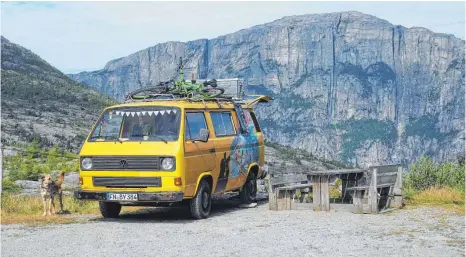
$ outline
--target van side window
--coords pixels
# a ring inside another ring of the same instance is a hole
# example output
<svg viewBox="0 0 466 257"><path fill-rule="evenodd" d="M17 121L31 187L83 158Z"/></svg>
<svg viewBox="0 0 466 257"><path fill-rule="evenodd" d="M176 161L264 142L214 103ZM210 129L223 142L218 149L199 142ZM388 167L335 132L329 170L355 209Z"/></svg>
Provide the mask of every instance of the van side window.
<svg viewBox="0 0 466 257"><path fill-rule="evenodd" d="M257 119L254 113L254 112L251 111L250 114L251 117L255 127L256 131L257 132L261 132L261 130Z"/></svg>
<svg viewBox="0 0 466 257"><path fill-rule="evenodd" d="M214 128L215 134L217 136L228 136L235 135L235 130L233 126L231 112L212 112L210 113Z"/></svg>
<svg viewBox="0 0 466 257"><path fill-rule="evenodd" d="M207 129L204 113L200 112L198 113L186 113L185 135L186 139L186 140L191 139L196 139L199 135L200 129L202 128Z"/></svg>

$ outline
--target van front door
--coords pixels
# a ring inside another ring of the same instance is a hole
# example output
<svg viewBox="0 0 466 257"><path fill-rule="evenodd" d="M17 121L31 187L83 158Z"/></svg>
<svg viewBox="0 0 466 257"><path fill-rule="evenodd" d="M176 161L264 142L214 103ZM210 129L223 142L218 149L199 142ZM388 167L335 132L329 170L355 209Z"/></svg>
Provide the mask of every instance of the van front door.
<svg viewBox="0 0 466 257"><path fill-rule="evenodd" d="M213 140L208 140L207 142L195 141L198 137L201 129L207 129L207 125L204 112L186 112L185 125L185 171L186 183L185 196L193 196L195 192L197 181L201 173L213 170L215 166L215 148Z"/></svg>

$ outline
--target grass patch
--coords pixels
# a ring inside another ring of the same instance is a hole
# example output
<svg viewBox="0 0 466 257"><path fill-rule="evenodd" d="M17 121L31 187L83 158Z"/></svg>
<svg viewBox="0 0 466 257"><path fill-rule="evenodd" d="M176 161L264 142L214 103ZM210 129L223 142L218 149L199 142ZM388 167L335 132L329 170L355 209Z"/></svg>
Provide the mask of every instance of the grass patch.
<svg viewBox="0 0 466 257"><path fill-rule="evenodd" d="M48 215L44 217L42 216L43 212L43 208L42 199L39 197L16 196L11 194L3 194L1 198L2 209L1 212L1 224L26 224L31 225L54 224L70 223L80 221L79 217L67 215ZM63 199L64 210L68 211L72 214L89 214L100 215L100 213L97 201L80 201L71 196L65 195ZM130 206L124 206L122 209L121 214L133 212L146 207ZM55 199L55 208L58 213L59 210L59 204L58 199Z"/></svg>
<svg viewBox="0 0 466 257"><path fill-rule="evenodd" d="M435 163L430 157L424 156L417 161L409 166L409 172L403 176L403 193L407 204L414 206L427 206L438 207L453 211L459 214L465 214L465 175L466 177L464 156L459 156L456 162L448 162Z"/></svg>
<svg viewBox="0 0 466 257"><path fill-rule="evenodd" d="M436 205L451 204L464 205L464 192L460 192L457 190L450 188L430 188L417 194L412 197L412 199L415 203L422 204L432 204Z"/></svg>
<svg viewBox="0 0 466 257"><path fill-rule="evenodd" d="M456 189L448 187L432 187L422 191L417 191L412 189L404 190L405 197L407 205L413 207L424 206L435 207L440 208L444 210L455 212L455 213L465 215L465 195L464 191L460 191Z"/></svg>
<svg viewBox="0 0 466 257"><path fill-rule="evenodd" d="M1 212L1 224L9 224L22 223L35 225L45 223L63 223L76 221L76 219L66 215L54 215L43 217L43 208L42 199L38 197L15 196L11 194L3 194L1 198L2 209ZM68 211L72 214L97 214L99 210L97 202L85 201L79 201L70 196L64 196L63 201L64 209ZM58 199L55 199L55 208L58 213L59 210L59 204Z"/></svg>

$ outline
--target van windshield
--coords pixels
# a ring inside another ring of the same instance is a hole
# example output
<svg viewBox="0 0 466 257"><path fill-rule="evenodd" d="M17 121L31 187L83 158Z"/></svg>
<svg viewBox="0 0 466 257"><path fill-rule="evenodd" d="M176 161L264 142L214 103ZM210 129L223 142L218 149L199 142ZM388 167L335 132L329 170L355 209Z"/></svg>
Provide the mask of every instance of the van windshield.
<svg viewBox="0 0 466 257"><path fill-rule="evenodd" d="M95 127L88 141L166 141L178 141L179 133L181 112L179 108L173 107L122 107L106 110L97 122Z"/></svg>

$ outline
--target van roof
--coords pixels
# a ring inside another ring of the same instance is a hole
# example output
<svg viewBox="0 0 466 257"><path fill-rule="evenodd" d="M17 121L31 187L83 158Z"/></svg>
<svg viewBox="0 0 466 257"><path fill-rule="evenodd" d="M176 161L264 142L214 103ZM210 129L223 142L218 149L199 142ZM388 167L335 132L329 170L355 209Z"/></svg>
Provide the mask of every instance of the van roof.
<svg viewBox="0 0 466 257"><path fill-rule="evenodd" d="M240 103L243 108L247 109L251 108L253 104L260 102L268 102L274 99L270 96L262 95L251 95L248 97L255 97L252 99L235 100L226 98L208 99L194 99L190 98L168 99L154 99L140 100L132 101L117 105L115 105L105 108L108 109L123 107L131 107L154 106L171 106L186 109L234 109L234 103Z"/></svg>
<svg viewBox="0 0 466 257"><path fill-rule="evenodd" d="M169 106L178 107L184 109L231 109L235 108L232 101L195 101L184 99L180 99L178 100L168 100L146 101L142 101L125 103L111 106L110 106L105 109L109 109L121 107L133 107L154 106ZM245 103L241 103L243 108L250 108Z"/></svg>

